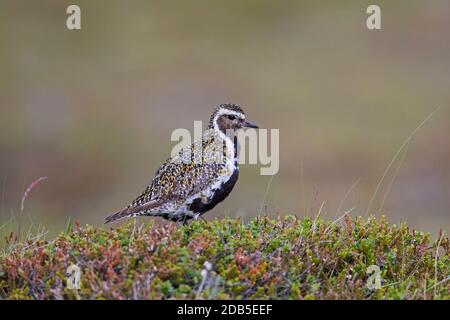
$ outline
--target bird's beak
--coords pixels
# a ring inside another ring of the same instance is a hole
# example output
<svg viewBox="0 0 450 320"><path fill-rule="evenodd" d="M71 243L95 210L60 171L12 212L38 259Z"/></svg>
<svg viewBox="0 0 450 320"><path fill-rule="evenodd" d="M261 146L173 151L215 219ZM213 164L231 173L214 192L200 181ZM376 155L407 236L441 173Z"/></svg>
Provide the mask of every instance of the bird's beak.
<svg viewBox="0 0 450 320"><path fill-rule="evenodd" d="M246 120L243 127L248 128L259 128L257 125L247 121Z"/></svg>

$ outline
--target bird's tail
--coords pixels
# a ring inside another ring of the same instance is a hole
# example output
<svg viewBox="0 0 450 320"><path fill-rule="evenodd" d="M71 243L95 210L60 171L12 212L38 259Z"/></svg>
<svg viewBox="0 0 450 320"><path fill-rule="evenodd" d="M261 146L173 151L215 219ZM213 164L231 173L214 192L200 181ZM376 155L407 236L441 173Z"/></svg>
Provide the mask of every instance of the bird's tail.
<svg viewBox="0 0 450 320"><path fill-rule="evenodd" d="M105 218L105 224L122 219L128 217L130 217L130 213L128 209L129 208L122 210Z"/></svg>
<svg viewBox="0 0 450 320"><path fill-rule="evenodd" d="M143 204L128 207L116 213L105 218L105 224L122 219L123 218L131 217L135 217L140 215L148 210L149 210L158 206L162 203L159 201L152 200Z"/></svg>

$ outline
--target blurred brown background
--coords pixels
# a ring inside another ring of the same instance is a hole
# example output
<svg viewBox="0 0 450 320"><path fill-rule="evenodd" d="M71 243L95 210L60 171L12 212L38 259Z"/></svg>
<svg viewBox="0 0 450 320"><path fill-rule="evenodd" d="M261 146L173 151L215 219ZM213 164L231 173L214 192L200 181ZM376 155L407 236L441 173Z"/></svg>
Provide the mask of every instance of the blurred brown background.
<svg viewBox="0 0 450 320"><path fill-rule="evenodd" d="M438 106L442 107L413 139L381 212L393 222L407 221L411 226L432 232L450 227L450 6L449 0L355 1L271 1L267 0L219 1L0 1L0 154L1 222L20 212L20 200L25 186L41 175L49 178L34 189L25 203L25 212L58 232L70 216L82 223L101 225L104 217L125 205L142 191L161 162L167 158L174 143L169 141L172 130L180 127L192 129L194 120L207 120L214 106L223 102L239 103L249 118L263 128L280 128L280 171L273 179L266 201L268 213L315 215L324 200L323 217L333 220L342 201L341 211L352 209L352 215L365 215L369 201L388 163L411 132ZM260 176L258 166L245 165L241 169L240 180L231 196L206 217L240 215L246 219L259 212L270 177ZM382 31L369 31L366 27L366 6L376 2L382 9ZM66 30L66 7L75 2L82 9L82 31ZM399 162L397 160L382 186L373 206L377 212Z"/></svg>

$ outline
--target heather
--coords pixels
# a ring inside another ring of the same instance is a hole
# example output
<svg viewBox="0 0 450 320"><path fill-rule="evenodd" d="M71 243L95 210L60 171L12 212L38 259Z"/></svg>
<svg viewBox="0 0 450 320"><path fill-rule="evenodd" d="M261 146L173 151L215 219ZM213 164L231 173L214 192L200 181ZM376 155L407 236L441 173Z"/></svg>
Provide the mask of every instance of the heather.
<svg viewBox="0 0 450 320"><path fill-rule="evenodd" d="M335 221L291 216L273 218L265 216L255 218L245 223L238 219L217 219L209 221L195 221L184 227L174 223L157 224L150 220L143 225L133 221L108 229L89 226L70 226L55 239L48 240L38 237L19 242L10 236L0 256L0 296L9 299L450 299L449 240L442 233L433 241L428 234L410 228L405 224L397 225L389 223L384 217L355 218L345 215ZM80 290L69 289L67 270L73 264L80 268ZM371 281L368 267L375 264L380 270L381 287L368 289L367 283Z"/></svg>

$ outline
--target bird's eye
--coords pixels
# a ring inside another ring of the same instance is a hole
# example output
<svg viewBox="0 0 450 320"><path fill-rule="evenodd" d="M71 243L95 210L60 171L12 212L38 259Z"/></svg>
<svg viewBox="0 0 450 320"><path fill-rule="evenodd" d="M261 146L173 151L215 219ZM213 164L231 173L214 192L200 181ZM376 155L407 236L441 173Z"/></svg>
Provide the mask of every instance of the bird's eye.
<svg viewBox="0 0 450 320"><path fill-rule="evenodd" d="M236 118L236 116L234 115L229 115L226 117L230 120L235 120Z"/></svg>

